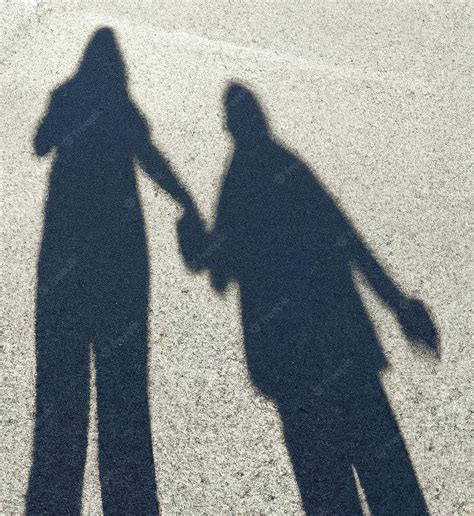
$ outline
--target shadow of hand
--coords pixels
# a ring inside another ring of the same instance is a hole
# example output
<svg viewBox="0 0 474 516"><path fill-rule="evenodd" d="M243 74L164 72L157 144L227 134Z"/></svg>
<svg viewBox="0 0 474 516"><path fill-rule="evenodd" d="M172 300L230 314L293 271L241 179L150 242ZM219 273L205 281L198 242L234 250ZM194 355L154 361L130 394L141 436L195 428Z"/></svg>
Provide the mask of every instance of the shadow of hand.
<svg viewBox="0 0 474 516"><path fill-rule="evenodd" d="M207 232L199 213L193 205L185 208L183 215L177 225L178 239L181 252L187 267L194 271L198 271L206 267L206 260L207 254L206 250L209 246L211 237Z"/></svg>
<svg viewBox="0 0 474 516"><path fill-rule="evenodd" d="M398 319L406 336L414 343L422 346L427 350L439 358L439 351L438 346L437 331L433 322L424 304L420 301L416 299L407 299L403 307L398 312Z"/></svg>

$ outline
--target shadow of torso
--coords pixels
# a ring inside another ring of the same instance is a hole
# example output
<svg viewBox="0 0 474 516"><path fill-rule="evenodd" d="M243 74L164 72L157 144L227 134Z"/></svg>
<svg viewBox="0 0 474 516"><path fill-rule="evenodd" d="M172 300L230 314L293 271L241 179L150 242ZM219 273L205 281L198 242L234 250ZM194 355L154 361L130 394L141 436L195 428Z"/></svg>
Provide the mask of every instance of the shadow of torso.
<svg viewBox="0 0 474 516"><path fill-rule="evenodd" d="M351 465L355 465L373 510L392 513L414 505L419 514L424 513L424 503L411 468L398 428L377 375L388 364L354 281L353 270L361 241L342 211L301 161L269 137L236 148L222 189L214 232L223 244L211 259L212 280L216 289L222 291L230 280L239 285L246 358L250 377L254 386L275 402L282 419L284 435L307 514L361 514Z"/></svg>
<svg viewBox="0 0 474 516"><path fill-rule="evenodd" d="M139 142L147 139L148 135L145 123L125 93L101 91L76 78L63 86L54 94L49 114L48 126L57 147L55 162L51 172L38 274L40 295L42 285L49 291L57 285L56 300L61 307L65 297L77 304L75 315L84 318L83 322L91 328L110 320L110 313L114 306L121 305L123 311L143 309L146 304L148 284L148 262L143 218L138 195L134 166L135 149ZM60 270L67 270L68 274L60 279ZM47 308L51 311L51 298Z"/></svg>
<svg viewBox="0 0 474 516"><path fill-rule="evenodd" d="M317 182L306 166L290 153L269 139L258 146L258 153L252 154L237 148L223 187L216 225L217 232L226 236L226 248L222 262L226 270L219 270L219 263L214 269L217 282L232 278L239 282L243 324L248 365L253 382L263 393L279 401L296 396L306 398L312 393L318 393L328 382L347 391L348 378L376 375L386 364L372 325L354 284L350 251L353 237L352 229L331 198Z"/></svg>

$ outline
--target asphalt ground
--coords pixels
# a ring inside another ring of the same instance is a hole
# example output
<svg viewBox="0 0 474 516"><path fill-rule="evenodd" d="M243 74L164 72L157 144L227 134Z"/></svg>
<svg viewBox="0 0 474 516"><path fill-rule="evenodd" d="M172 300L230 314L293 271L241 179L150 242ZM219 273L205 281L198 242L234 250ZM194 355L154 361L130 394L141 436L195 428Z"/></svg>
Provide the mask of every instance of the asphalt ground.
<svg viewBox="0 0 474 516"><path fill-rule="evenodd" d="M472 249L470 235L472 194L469 72L472 68L472 3L460 2L52 2L2 2L2 287L3 365L1 513L10 514L52 512L93 514L154 512L157 498L162 514L253 514L356 513L359 509L377 514L473 514L469 481L471 442L469 383L472 367ZM127 73L107 79L96 70L112 70L125 64ZM336 291L347 310L338 312L328 300ZM184 191L192 201L183 218ZM174 176L156 175L159 165ZM59 140L47 131L62 128ZM118 179L135 175L137 184ZM122 211L111 209L119 198Z"/></svg>

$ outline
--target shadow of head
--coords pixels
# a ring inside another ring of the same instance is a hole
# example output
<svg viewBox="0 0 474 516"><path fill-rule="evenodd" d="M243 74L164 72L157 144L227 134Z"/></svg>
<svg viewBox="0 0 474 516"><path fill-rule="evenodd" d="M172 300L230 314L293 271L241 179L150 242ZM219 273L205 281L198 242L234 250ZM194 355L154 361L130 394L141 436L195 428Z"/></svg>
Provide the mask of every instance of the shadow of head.
<svg viewBox="0 0 474 516"><path fill-rule="evenodd" d="M227 128L238 144L254 140L258 136L262 137L268 134L268 126L265 115L262 108L255 95L246 87L238 83L231 83L225 91L223 100L225 108Z"/></svg>
<svg viewBox="0 0 474 516"><path fill-rule="evenodd" d="M128 94L127 83L127 69L113 29L104 26L94 33L87 44L82 57L73 75L52 93L48 112L44 116L37 131L34 142L35 153L39 156L44 156L54 147L67 153L74 149L78 143L91 141L102 142L119 132L123 133L130 124L127 118L130 112L128 107L132 105ZM107 120L115 120L115 130L111 131L105 127ZM106 113L107 117L102 116Z"/></svg>
<svg viewBox="0 0 474 516"><path fill-rule="evenodd" d="M77 75L81 75L86 76L90 79L95 79L95 82L104 85L110 84L116 87L121 84L125 84L127 78L126 67L117 41L113 30L108 27L104 27L97 30L91 38L87 46L80 64Z"/></svg>

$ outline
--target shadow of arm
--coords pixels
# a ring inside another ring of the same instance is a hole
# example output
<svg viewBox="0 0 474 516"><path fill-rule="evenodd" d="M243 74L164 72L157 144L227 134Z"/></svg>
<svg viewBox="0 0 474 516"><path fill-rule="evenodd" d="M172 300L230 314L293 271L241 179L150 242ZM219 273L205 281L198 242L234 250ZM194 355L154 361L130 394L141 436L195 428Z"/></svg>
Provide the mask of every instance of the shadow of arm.
<svg viewBox="0 0 474 516"><path fill-rule="evenodd" d="M34 140L34 148L36 155L42 157L49 153L56 144L57 146L57 134L58 126L56 113L57 107L56 97L57 95L53 93L48 109L47 114L44 116L39 125Z"/></svg>
<svg viewBox="0 0 474 516"><path fill-rule="evenodd" d="M195 210L194 204L188 192L187 191L172 171L168 163L148 138L147 141L141 146L137 155L137 159L142 169L167 193L186 210Z"/></svg>
<svg viewBox="0 0 474 516"><path fill-rule="evenodd" d="M359 236L352 231L353 235L351 248L352 260L354 264L365 276L374 290L383 302L388 305L395 314L407 338L416 343L421 344L434 354L438 354L438 340L437 331L428 310L422 301L405 296L399 288L389 276L378 261Z"/></svg>
<svg viewBox="0 0 474 516"><path fill-rule="evenodd" d="M211 237L206 231L200 214L192 198L171 169L167 162L150 140L146 139L145 143L141 145L137 157L140 165L147 174L166 192L178 203L184 208L184 213L177 225L178 237L181 253L188 268L195 272L203 269L208 266L206 259Z"/></svg>

